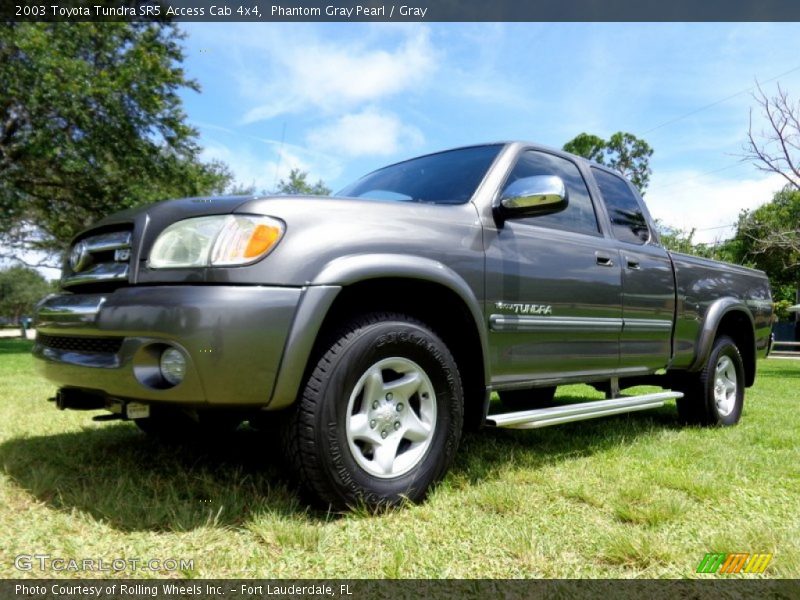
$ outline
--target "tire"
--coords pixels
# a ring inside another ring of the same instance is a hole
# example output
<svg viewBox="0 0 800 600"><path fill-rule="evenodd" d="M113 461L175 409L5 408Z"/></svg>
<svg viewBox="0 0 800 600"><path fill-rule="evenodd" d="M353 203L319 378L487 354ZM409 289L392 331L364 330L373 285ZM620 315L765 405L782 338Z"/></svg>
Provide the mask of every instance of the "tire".
<svg viewBox="0 0 800 600"><path fill-rule="evenodd" d="M157 406L151 406L151 416L143 419L134 419L134 422L140 430L149 435L160 440L181 442L197 440L229 435L233 433L241 422L240 417L227 413L207 412L191 413L178 408Z"/></svg>
<svg viewBox="0 0 800 600"><path fill-rule="evenodd" d="M528 410L553 406L556 386L518 390L511 390L498 392L499 397L504 407L512 411L517 411Z"/></svg>
<svg viewBox="0 0 800 600"><path fill-rule="evenodd" d="M688 374L685 383L680 386L685 396L677 400L678 414L685 423L707 426L733 426L740 420L744 402L745 379L743 361L735 343L729 336L720 336L715 342L706 364L700 373Z"/></svg>
<svg viewBox="0 0 800 600"><path fill-rule="evenodd" d="M415 502L423 499L431 486L443 476L453 459L459 443L463 424L463 392L457 366L448 348L426 325L402 314L376 313L354 319L329 344L307 378L302 395L295 404L281 432L285 453L303 486L325 504L337 510L362 506L374 508L399 504L405 499Z"/></svg>

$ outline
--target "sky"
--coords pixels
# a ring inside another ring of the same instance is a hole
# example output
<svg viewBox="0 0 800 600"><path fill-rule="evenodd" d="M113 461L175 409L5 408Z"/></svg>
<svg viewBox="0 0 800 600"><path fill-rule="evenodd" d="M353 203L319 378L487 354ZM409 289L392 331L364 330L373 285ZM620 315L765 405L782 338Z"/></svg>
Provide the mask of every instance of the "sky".
<svg viewBox="0 0 800 600"><path fill-rule="evenodd" d="M239 183L270 191L294 167L308 172L311 180L321 179L335 191L375 168L417 155L463 145L502 140L524 140L559 147L582 131L604 137L625 130L646 140L653 148L651 183L644 197L654 217L675 228L696 229L695 240L712 243L731 235L739 211L763 204L783 185L779 176L766 174L741 157L754 100L751 93L757 81L772 95L778 82L795 100L800 99L800 23L235 23L183 23L186 73L200 83L201 93L187 91L182 95L190 123L199 129L204 158L225 160ZM764 125L757 110L752 111L755 131Z"/></svg>

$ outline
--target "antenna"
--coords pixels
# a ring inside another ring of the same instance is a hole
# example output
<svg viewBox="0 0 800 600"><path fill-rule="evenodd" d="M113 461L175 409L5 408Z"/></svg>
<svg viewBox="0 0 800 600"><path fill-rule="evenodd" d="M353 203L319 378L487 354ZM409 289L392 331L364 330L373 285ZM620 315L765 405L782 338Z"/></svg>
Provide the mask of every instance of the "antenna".
<svg viewBox="0 0 800 600"><path fill-rule="evenodd" d="M278 161L276 167L274 180L273 185L273 192L277 189L279 173L281 165L282 159L282 152L284 145L285 141L286 127L286 122L284 121L282 126L282 130L280 142L278 152Z"/></svg>

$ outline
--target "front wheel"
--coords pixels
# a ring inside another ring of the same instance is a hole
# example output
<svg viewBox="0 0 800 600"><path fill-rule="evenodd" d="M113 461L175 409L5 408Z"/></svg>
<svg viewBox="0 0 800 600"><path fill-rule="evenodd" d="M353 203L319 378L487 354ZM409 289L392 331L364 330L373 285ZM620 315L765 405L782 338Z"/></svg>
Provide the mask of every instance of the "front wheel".
<svg viewBox="0 0 800 600"><path fill-rule="evenodd" d="M734 340L727 336L721 336L715 342L707 362L702 371L696 374L690 374L682 388L685 396L677 401L679 414L683 420L689 423L710 426L728 426L736 424L740 420L744 402L745 375L742 359Z"/></svg>
<svg viewBox="0 0 800 600"><path fill-rule="evenodd" d="M432 484L442 477L451 463L460 439L463 417L463 394L457 366L446 345L425 325L405 315L381 313L359 318L350 323L328 347L309 376L304 390L282 432L286 452L303 484L326 503L338 509L362 505L373 507L396 504L405 499L416 501L423 499Z"/></svg>

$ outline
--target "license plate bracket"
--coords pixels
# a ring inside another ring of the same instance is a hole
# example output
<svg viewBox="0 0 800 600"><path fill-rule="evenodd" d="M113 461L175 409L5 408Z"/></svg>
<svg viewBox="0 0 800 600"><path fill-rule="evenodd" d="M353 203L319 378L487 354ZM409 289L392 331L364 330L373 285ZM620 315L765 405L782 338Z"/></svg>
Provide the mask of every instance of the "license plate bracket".
<svg viewBox="0 0 800 600"><path fill-rule="evenodd" d="M148 404L133 402L126 404L126 417L129 419L141 419L150 417L150 407Z"/></svg>

